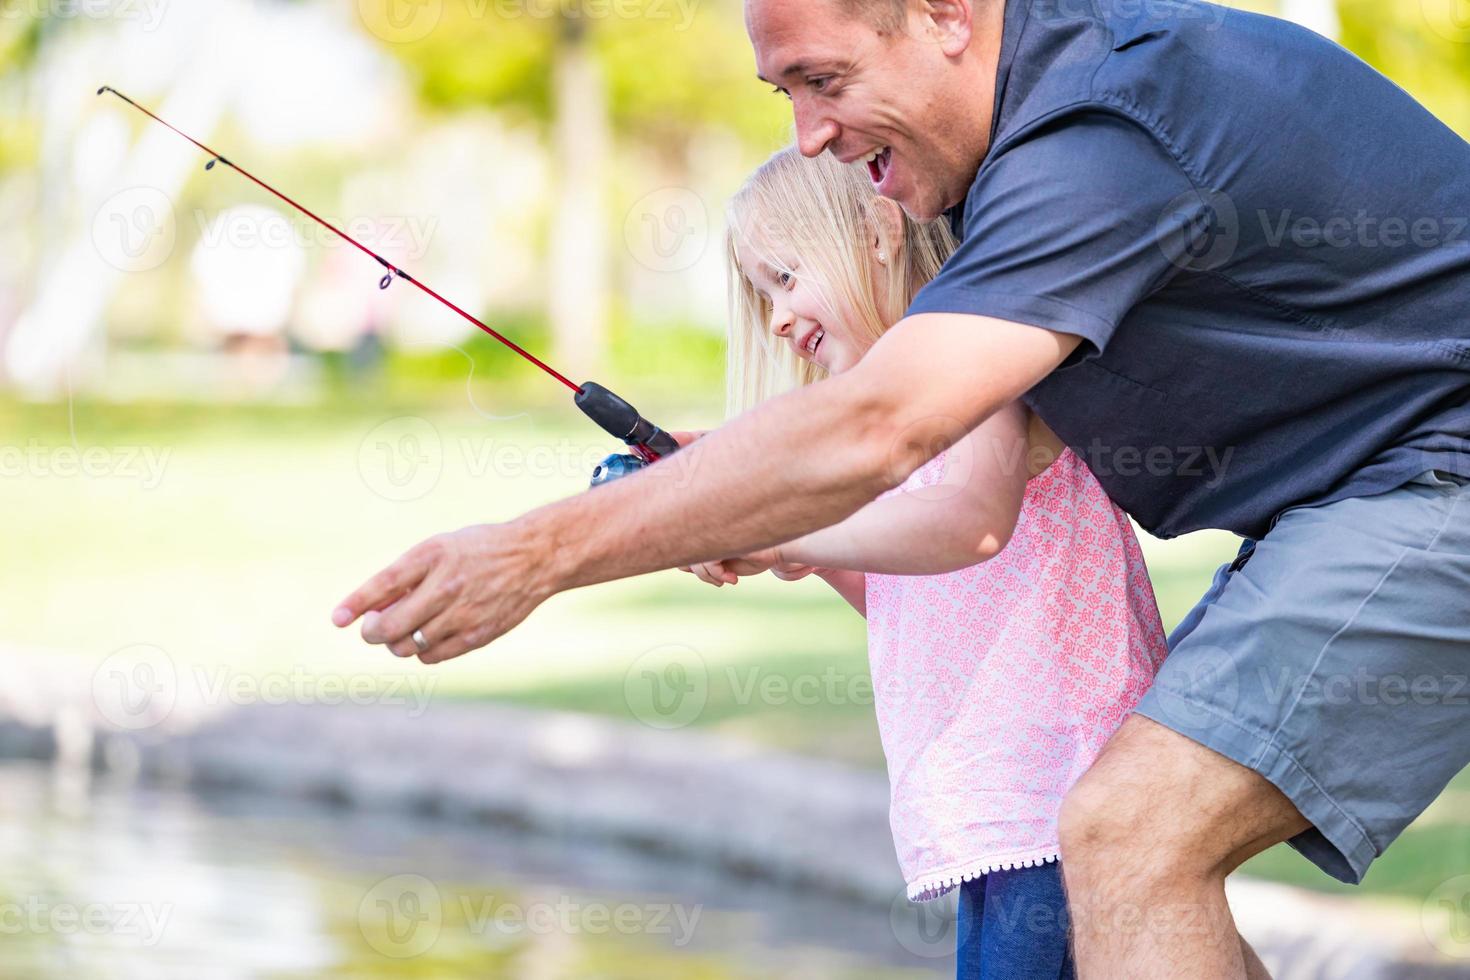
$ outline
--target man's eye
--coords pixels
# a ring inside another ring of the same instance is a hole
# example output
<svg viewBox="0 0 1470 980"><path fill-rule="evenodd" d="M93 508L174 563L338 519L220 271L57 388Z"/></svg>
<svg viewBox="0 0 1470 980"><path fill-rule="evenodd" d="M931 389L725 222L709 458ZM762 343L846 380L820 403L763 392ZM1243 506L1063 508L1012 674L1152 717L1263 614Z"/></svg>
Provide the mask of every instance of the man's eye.
<svg viewBox="0 0 1470 980"><path fill-rule="evenodd" d="M789 101L791 97L789 91L781 87L777 86L773 88L773 92L785 96Z"/></svg>
<svg viewBox="0 0 1470 980"><path fill-rule="evenodd" d="M831 76L821 76L808 79L808 83L814 91L821 93L826 90L831 80Z"/></svg>

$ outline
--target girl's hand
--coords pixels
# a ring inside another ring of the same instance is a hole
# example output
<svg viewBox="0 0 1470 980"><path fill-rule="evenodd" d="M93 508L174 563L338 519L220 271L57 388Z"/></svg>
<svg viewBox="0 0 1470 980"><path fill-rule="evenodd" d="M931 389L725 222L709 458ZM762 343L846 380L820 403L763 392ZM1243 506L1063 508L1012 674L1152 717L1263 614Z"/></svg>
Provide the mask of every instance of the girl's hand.
<svg viewBox="0 0 1470 980"><path fill-rule="evenodd" d="M798 563L783 562L775 565L770 570L775 577L783 581L797 581L820 571L817 567Z"/></svg>
<svg viewBox="0 0 1470 980"><path fill-rule="evenodd" d="M776 549L772 548L744 556L680 567L681 571L689 572L708 584L719 586L726 584L736 584L740 577L758 574L782 564ZM791 565L787 567L797 568L801 566Z"/></svg>
<svg viewBox="0 0 1470 980"><path fill-rule="evenodd" d="M736 584L738 576L726 569L724 562L716 561L680 567L681 571L692 573L700 580L708 584L719 587L725 584Z"/></svg>

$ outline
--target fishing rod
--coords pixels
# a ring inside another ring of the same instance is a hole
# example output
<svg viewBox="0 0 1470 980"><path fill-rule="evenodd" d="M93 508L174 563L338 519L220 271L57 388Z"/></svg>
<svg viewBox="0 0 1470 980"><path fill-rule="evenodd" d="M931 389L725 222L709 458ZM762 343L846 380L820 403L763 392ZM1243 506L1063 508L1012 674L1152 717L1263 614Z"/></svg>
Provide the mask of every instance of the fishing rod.
<svg viewBox="0 0 1470 980"><path fill-rule="evenodd" d="M630 403L602 385L589 381L578 385L534 355L327 221L230 160L182 131L110 86L103 86L97 90L98 97L109 92L210 155L204 169L211 170L219 163L227 166L377 261L385 272L377 285L385 291L397 278L409 283L450 309L573 391L575 405L599 427L631 448L631 454L611 454L594 469L591 483L594 487L637 471L678 450L680 445L669 434L643 417Z"/></svg>

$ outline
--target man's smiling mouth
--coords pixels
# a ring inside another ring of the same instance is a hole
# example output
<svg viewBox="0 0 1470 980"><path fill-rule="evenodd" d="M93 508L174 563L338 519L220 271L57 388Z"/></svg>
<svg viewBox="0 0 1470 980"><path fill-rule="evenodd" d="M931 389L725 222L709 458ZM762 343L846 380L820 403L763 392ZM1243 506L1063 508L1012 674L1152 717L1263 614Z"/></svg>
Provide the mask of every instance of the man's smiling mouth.
<svg viewBox="0 0 1470 980"><path fill-rule="evenodd" d="M885 146L870 153L864 160L867 165L870 177L874 185L880 185L887 174L892 162L892 148Z"/></svg>

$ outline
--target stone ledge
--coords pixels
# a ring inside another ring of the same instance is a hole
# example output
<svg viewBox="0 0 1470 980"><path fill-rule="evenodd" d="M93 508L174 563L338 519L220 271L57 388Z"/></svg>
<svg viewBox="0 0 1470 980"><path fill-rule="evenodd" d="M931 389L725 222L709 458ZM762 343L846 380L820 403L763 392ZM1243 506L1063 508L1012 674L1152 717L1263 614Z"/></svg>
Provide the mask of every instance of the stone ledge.
<svg viewBox="0 0 1470 980"><path fill-rule="evenodd" d="M695 730L661 731L595 716L531 710L486 702L439 702L417 718L399 706L251 705L220 710L176 713L163 725L143 731L117 730L98 716L64 672L51 674L45 690L63 697L28 700L17 718L15 692L0 707L0 758L37 759L131 775L146 782L188 786L202 792L236 791L308 799L411 817L494 823L544 835L612 841L799 888L809 888L887 909L904 894L887 823L888 787L883 774L774 751ZM1428 962L1433 947L1405 921L1389 923L1367 906L1259 881L1231 880L1230 889L1239 926L1279 977L1324 977L1378 980L1464 976L1466 972Z"/></svg>

